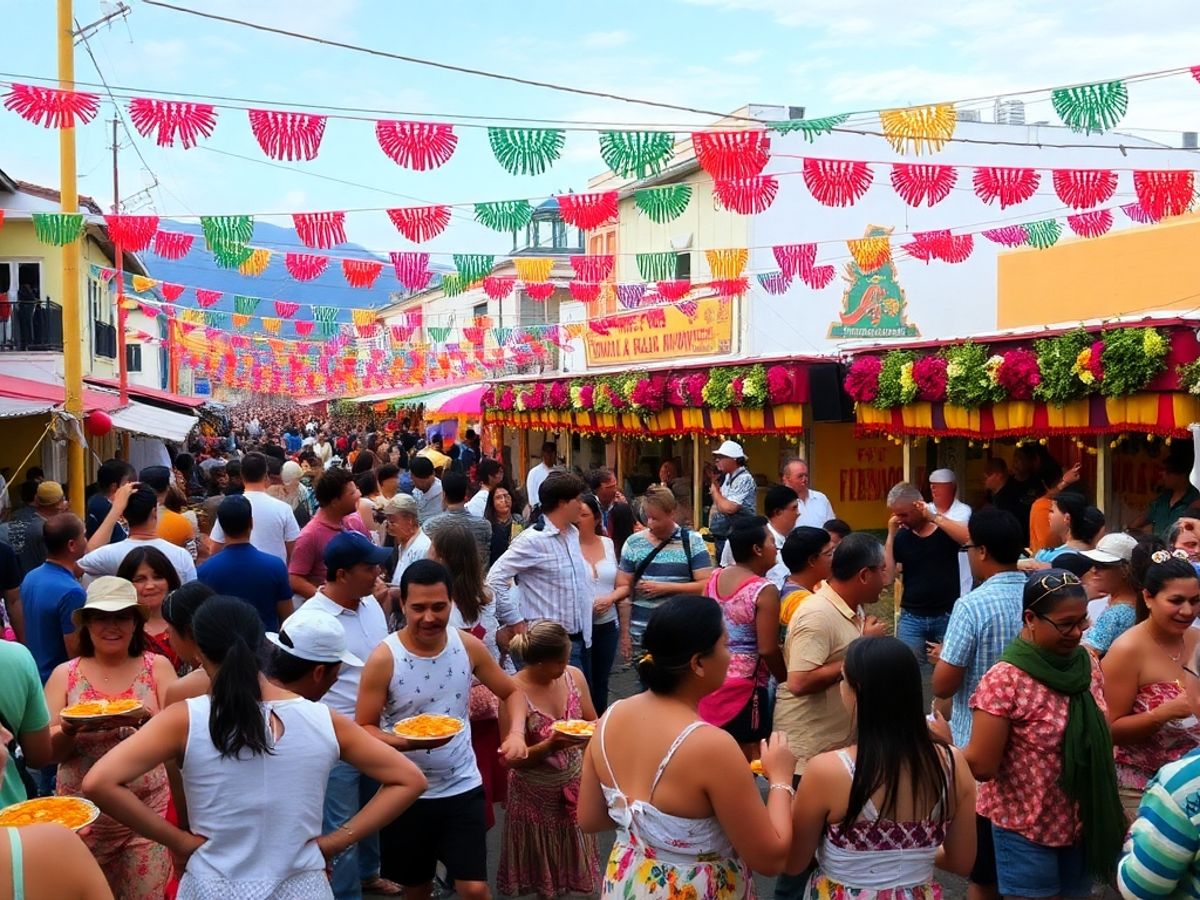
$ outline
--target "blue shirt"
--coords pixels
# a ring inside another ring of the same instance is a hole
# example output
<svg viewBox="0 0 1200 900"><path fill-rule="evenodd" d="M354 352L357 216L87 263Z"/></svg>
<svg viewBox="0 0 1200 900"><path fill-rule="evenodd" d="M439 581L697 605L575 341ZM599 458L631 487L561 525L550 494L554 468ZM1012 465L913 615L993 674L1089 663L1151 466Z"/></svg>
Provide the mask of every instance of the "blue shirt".
<svg viewBox="0 0 1200 900"><path fill-rule="evenodd" d="M284 434L285 446L288 453L298 453L302 445L302 439L298 434L290 433Z"/></svg>
<svg viewBox="0 0 1200 900"><path fill-rule="evenodd" d="M969 701L984 675L997 661L1004 649L1018 634L1022 625L1023 593L1026 582L1025 574L1018 571L999 572L955 603L945 634L940 658L948 664L965 669L963 680L953 698L951 725L953 743L960 748L965 747L971 738L972 714Z"/></svg>
<svg viewBox="0 0 1200 900"><path fill-rule="evenodd" d="M694 531L688 530L688 548L684 548L682 541L682 528L677 527L669 543L647 565L641 579L646 581L673 583L689 583L695 580L694 572L712 567L713 563L703 538ZM640 531L630 536L623 546L619 566L621 572L635 574L641 563L661 542L648 531ZM656 607L668 598L659 596L654 597L643 594L635 587L634 604L643 607ZM689 559L692 567L689 572Z"/></svg>
<svg viewBox="0 0 1200 900"><path fill-rule="evenodd" d="M30 571L22 581L20 589L26 629L26 643L36 662L41 680L44 684L55 667L68 659L64 636L75 632L72 613L84 605L86 593L74 576L64 567L52 562L46 562Z"/></svg>
<svg viewBox="0 0 1200 900"><path fill-rule="evenodd" d="M197 569L197 579L218 593L241 598L256 608L267 631L279 631L277 604L293 597L286 564L276 556L262 552L248 543L227 545Z"/></svg>
<svg viewBox="0 0 1200 900"><path fill-rule="evenodd" d="M1123 603L1117 603L1105 609L1085 635L1084 643L1102 655L1108 652L1113 642L1136 623L1136 608Z"/></svg>

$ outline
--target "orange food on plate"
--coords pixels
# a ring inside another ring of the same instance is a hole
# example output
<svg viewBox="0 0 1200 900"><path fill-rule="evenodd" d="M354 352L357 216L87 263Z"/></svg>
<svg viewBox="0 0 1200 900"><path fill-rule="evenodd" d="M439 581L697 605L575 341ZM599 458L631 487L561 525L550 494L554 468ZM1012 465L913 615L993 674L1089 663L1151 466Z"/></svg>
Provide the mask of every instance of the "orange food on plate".
<svg viewBox="0 0 1200 900"><path fill-rule="evenodd" d="M593 736L595 729L595 723L587 720L573 720L557 720L553 725L554 730L569 736L582 738Z"/></svg>
<svg viewBox="0 0 1200 900"><path fill-rule="evenodd" d="M82 701L64 708L60 711L60 716L71 718L83 718L122 715L133 711L142 707L142 702L134 698L124 699Z"/></svg>
<svg viewBox="0 0 1200 900"><path fill-rule="evenodd" d="M17 827L51 823L60 824L76 830L92 823L99 815L99 809L88 800L76 797L61 796L40 798L17 803L0 811L0 827Z"/></svg>
<svg viewBox="0 0 1200 900"><path fill-rule="evenodd" d="M414 739L438 739L453 736L463 729L463 722L453 717L439 714L421 714L397 722L394 727L394 732L403 737Z"/></svg>

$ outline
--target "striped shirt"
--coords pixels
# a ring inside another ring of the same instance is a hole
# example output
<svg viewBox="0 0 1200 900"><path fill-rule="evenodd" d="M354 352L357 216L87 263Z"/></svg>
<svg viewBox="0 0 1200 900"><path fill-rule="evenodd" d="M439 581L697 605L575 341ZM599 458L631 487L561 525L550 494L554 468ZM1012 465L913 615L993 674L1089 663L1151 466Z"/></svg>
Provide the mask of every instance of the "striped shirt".
<svg viewBox="0 0 1200 900"><path fill-rule="evenodd" d="M1022 596L1027 577L1019 571L997 573L958 601L953 608L944 639L940 658L947 663L966 670L952 703L951 731L954 745L963 749L970 740L972 724L971 697L986 672L996 663L1007 644L1017 636L1022 624Z"/></svg>
<svg viewBox="0 0 1200 900"><path fill-rule="evenodd" d="M1195 750L1178 760L1163 766L1148 786L1142 800L1137 819L1132 826L1118 870L1118 886L1124 898L1184 898L1200 896L1200 790L1200 750Z"/></svg>
<svg viewBox="0 0 1200 900"><path fill-rule="evenodd" d="M726 500L739 503L740 509L732 515L722 513L715 502L710 512L710 531L715 536L727 537L731 531L735 521L756 515L756 483L753 475L744 467L740 467L733 473L722 477L718 484L718 491Z"/></svg>
<svg viewBox="0 0 1200 900"><path fill-rule="evenodd" d="M677 526L670 542L648 563L641 580L647 581L684 584L697 580L697 573L712 567L712 560L702 537L694 531L688 531L688 546L686 553L682 541L682 528ZM647 531L632 534L623 545L619 566L620 571L631 575L635 574L642 562L661 542ZM635 590L634 604L643 607L655 607L666 601L666 597L647 595ZM689 573L689 557L692 568Z"/></svg>

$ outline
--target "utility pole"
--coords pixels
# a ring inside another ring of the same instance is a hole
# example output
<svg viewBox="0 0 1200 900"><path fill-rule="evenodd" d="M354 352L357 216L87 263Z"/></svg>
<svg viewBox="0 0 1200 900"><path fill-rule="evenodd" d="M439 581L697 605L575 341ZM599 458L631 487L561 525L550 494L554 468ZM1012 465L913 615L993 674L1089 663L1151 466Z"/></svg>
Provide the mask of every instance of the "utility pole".
<svg viewBox="0 0 1200 900"><path fill-rule="evenodd" d="M82 341L79 270L81 241L77 238L61 248L62 314L63 331L65 412L76 420L79 428L78 440L71 438L67 443L69 500L72 512L82 518L85 510L84 497L85 483L83 414ZM72 0L57 0L57 59L59 87L64 90L74 90L74 41ZM76 161L76 138L74 128L59 128L60 144L60 196L62 213L79 213Z"/></svg>

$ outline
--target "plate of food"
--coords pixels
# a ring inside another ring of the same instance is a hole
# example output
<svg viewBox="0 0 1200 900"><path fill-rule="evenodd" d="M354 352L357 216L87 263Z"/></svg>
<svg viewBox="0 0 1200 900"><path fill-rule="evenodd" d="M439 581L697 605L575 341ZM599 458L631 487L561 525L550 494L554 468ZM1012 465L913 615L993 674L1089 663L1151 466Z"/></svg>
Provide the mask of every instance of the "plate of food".
<svg viewBox="0 0 1200 900"><path fill-rule="evenodd" d="M60 824L77 831L93 823L98 817L100 812L97 806L89 800L80 797L66 796L54 796L22 801L0 810L0 827L20 827L41 824Z"/></svg>
<svg viewBox="0 0 1200 900"><path fill-rule="evenodd" d="M765 777L765 773L761 759L755 759L750 762L750 768L752 773L757 776Z"/></svg>
<svg viewBox="0 0 1200 900"><path fill-rule="evenodd" d="M84 721L92 721L112 717L128 715L143 708L142 702L135 698L109 700L103 699L82 701L63 708L60 712L60 718Z"/></svg>
<svg viewBox="0 0 1200 900"><path fill-rule="evenodd" d="M554 721L552 726L553 730L568 737L581 741L589 740L594 735L596 723L592 721L576 719Z"/></svg>
<svg viewBox="0 0 1200 900"><path fill-rule="evenodd" d="M416 744L441 742L456 735L464 729L465 723L460 719L450 716L438 714L422 714L399 720L393 727L393 731L399 736Z"/></svg>

